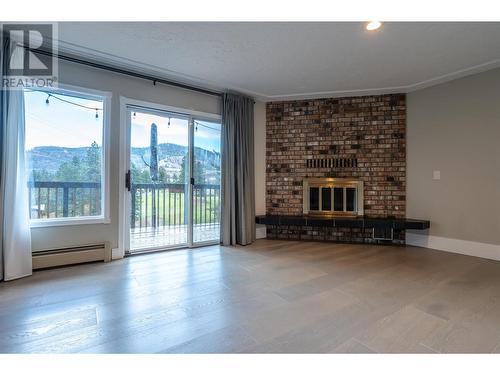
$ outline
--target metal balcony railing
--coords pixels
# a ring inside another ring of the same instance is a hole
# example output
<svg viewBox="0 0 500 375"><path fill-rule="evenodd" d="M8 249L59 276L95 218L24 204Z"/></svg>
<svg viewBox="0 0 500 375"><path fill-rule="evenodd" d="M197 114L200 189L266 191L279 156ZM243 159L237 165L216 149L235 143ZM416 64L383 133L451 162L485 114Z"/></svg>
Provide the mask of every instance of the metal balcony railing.
<svg viewBox="0 0 500 375"><path fill-rule="evenodd" d="M31 219L41 219L67 217L95 216L102 214L101 205L102 201L101 192L101 184L89 182L73 182L39 181L35 182L31 181L28 183L29 193L29 199L30 215Z"/></svg>
<svg viewBox="0 0 500 375"><path fill-rule="evenodd" d="M131 184L131 229L154 228L176 225L184 225L188 223L188 203L187 184L171 184L167 183L145 184ZM209 184L195 184L193 187L193 224L215 225L219 223L220 209L220 186Z"/></svg>
<svg viewBox="0 0 500 375"><path fill-rule="evenodd" d="M35 182L28 182L30 213L32 219L39 219L65 217L96 216L102 213L101 183L73 182L57 182L53 181ZM188 184L150 183L131 184L131 219L130 224L132 229L145 229L188 224L188 200ZM219 224L220 216L220 185L208 184L194 184L193 189L193 223L209 226Z"/></svg>

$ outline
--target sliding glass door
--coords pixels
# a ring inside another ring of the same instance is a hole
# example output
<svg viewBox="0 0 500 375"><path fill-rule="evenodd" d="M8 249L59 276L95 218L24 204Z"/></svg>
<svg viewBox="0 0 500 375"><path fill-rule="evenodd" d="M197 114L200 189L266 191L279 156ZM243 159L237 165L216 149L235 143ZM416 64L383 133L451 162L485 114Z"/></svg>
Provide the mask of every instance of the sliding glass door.
<svg viewBox="0 0 500 375"><path fill-rule="evenodd" d="M187 115L148 108L129 106L127 110L129 147L128 168L126 183L129 199L129 252L135 252L192 246L219 242L220 234L219 218L220 206L220 123L206 121Z"/></svg>
<svg viewBox="0 0 500 375"><path fill-rule="evenodd" d="M220 123L211 122L194 119L194 132L193 141L194 147L192 169L193 173L193 242L196 244L217 241L220 239L220 193L221 171L221 156L220 152L221 142L221 127Z"/></svg>

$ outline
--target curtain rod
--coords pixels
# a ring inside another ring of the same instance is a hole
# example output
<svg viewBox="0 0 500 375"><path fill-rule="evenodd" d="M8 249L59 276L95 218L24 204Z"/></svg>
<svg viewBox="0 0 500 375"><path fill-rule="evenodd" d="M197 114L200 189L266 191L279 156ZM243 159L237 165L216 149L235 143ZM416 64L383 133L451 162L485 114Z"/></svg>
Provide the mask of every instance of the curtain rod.
<svg viewBox="0 0 500 375"><path fill-rule="evenodd" d="M155 86L157 82L167 85L172 86L213 96L222 97L222 93L217 92L177 82L140 73L95 62L61 54L55 54L49 51L40 49L29 49L31 52L53 57L56 57L63 60L100 69L109 71L142 79L152 81Z"/></svg>

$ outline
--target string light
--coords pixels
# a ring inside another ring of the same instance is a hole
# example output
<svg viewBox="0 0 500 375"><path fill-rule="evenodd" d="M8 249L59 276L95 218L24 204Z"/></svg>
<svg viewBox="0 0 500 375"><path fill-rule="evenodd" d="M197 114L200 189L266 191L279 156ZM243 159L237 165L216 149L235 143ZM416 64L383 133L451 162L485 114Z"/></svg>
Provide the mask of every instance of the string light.
<svg viewBox="0 0 500 375"><path fill-rule="evenodd" d="M196 121L194 121L195 125L195 129L197 132L198 128L198 125L208 129L213 130L219 132L220 130L221 129L214 128L210 126L200 123Z"/></svg>
<svg viewBox="0 0 500 375"><path fill-rule="evenodd" d="M99 120L99 111L101 111L104 109L100 108L92 107L73 102L72 101L61 98L53 94L47 93L47 97L45 101L46 105L50 105L50 99L51 97L56 99L62 102L80 107L85 109L94 110L95 110L95 118ZM195 131L198 131L198 126L202 126L202 127L216 131L220 131L220 129L217 129L207 125L194 121L195 127ZM170 127L171 123L171 119L169 116L168 121L168 127ZM133 111L133 118L135 119L137 114ZM26 90L30 92L34 92L37 90Z"/></svg>
<svg viewBox="0 0 500 375"><path fill-rule="evenodd" d="M77 103L62 98L58 96L53 94L47 93L47 97L45 101L46 105L50 105L50 98L53 98L65 103L76 106L86 109L91 110L95 110L96 114L95 113L95 118L98 120L99 116L98 112L103 110L102 108L92 107ZM27 90L25 91L32 92L39 92L36 90Z"/></svg>

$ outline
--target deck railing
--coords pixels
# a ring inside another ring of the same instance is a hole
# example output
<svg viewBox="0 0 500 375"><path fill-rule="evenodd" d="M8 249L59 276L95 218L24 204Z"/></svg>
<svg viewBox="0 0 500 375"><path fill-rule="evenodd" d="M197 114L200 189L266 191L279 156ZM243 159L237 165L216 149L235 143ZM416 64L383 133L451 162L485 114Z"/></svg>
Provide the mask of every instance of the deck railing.
<svg viewBox="0 0 500 375"><path fill-rule="evenodd" d="M156 228L177 225L183 225L188 223L188 213L187 209L188 205L187 184L171 184L167 183L145 184L131 184L131 229ZM195 184L193 187L193 224L214 225L219 223L220 186L211 184Z"/></svg>
<svg viewBox="0 0 500 375"><path fill-rule="evenodd" d="M93 216L101 214L101 183L81 182L31 181L28 183L29 193L30 218L35 219L40 219L64 217L70 217Z"/></svg>
<svg viewBox="0 0 500 375"><path fill-rule="evenodd" d="M100 215L102 202L100 183L77 182L58 182L54 181L34 182L30 181L28 185L29 189L29 202L32 219L39 219L65 217L75 217ZM140 229L155 228L177 225L183 225L188 223L187 201L188 197L188 185L184 184L154 183L131 184L131 229ZM208 225L218 225L220 216L220 186L212 184L194 184L193 189L193 224Z"/></svg>

